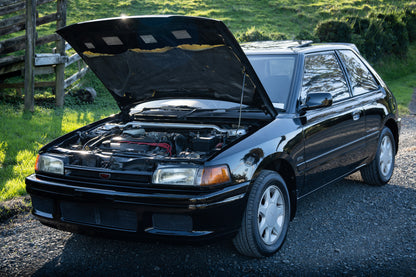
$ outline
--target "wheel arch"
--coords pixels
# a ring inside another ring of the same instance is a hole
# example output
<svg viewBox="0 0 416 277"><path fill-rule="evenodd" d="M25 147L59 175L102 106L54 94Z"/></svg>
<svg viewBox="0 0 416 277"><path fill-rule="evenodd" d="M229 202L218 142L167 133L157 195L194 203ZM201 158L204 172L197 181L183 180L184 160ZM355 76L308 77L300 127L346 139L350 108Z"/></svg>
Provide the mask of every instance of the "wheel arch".
<svg viewBox="0 0 416 277"><path fill-rule="evenodd" d="M291 209L291 220L293 219L296 213L297 205L297 192L296 175L294 170L291 164L285 159L281 157L276 157L278 158L270 159L259 166L255 175L256 177L260 172L262 170L269 170L277 172L283 178L286 183L289 193Z"/></svg>
<svg viewBox="0 0 416 277"><path fill-rule="evenodd" d="M385 124L386 127L389 128L393 135L395 142L395 153L396 155L398 151L399 139L399 128L397 122L393 119L391 118L387 120Z"/></svg>

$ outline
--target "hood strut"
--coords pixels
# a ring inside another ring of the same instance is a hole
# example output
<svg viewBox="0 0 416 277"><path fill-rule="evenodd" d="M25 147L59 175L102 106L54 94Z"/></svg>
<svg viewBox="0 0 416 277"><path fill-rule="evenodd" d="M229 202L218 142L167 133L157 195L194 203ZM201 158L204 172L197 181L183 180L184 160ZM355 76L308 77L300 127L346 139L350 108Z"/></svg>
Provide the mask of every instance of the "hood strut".
<svg viewBox="0 0 416 277"><path fill-rule="evenodd" d="M245 79L246 76L245 69L243 71L243 79L242 88L240 104L239 113L238 123L237 128L237 133L239 129L240 128L242 112L242 108L244 95Z"/></svg>

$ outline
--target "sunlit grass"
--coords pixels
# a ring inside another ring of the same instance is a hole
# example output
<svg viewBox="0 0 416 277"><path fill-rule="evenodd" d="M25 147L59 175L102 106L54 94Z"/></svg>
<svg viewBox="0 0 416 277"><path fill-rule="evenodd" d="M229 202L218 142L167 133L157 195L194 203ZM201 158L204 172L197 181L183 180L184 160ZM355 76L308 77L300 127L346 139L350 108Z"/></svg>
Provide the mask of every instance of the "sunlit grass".
<svg viewBox="0 0 416 277"><path fill-rule="evenodd" d="M317 23L321 20L331 18L341 18L347 14L365 16L372 12L382 12L399 9L407 5L408 1L389 0L381 1L359 0L320 0L316 1L304 0L277 0L273 1L257 0L234 1L222 0L146 0L139 1L127 0L115 1L111 0L74 0L69 2L67 20L69 24L87 20L124 15L171 14L211 17L224 21L234 34L254 26L267 31L284 33L289 37L294 37L301 30L312 31Z"/></svg>
<svg viewBox="0 0 416 277"><path fill-rule="evenodd" d="M415 73L393 80L389 81L388 84L389 88L391 89L394 94L397 101L399 107L399 111L401 115L409 114L409 109L408 107L410 102L412 98L412 94L414 91L416 87L416 71Z"/></svg>
<svg viewBox="0 0 416 277"><path fill-rule="evenodd" d="M0 201L25 193L25 189L24 178L34 172L34 165L37 153L42 146L56 138L73 130L100 119L115 113L119 111L114 101L107 91L102 86L98 85L96 87L98 95L96 101L92 104L78 104L77 98L66 96L67 103L64 108L56 109L51 104L43 105L36 105L34 113L23 113L23 104L17 103L0 103ZM91 85L99 81L89 73L85 81L86 85Z"/></svg>
<svg viewBox="0 0 416 277"><path fill-rule="evenodd" d="M116 108L112 109L99 109L99 107L92 108L92 111L70 107L66 107L56 111L52 108L42 108L36 107L34 113L30 115L24 113L21 108L11 108L6 104L0 104L0 119L1 123L0 128L2 131L0 135L0 200L4 200L16 195L24 193L24 178L34 171L34 165L37 152L43 145L64 134L116 112Z"/></svg>

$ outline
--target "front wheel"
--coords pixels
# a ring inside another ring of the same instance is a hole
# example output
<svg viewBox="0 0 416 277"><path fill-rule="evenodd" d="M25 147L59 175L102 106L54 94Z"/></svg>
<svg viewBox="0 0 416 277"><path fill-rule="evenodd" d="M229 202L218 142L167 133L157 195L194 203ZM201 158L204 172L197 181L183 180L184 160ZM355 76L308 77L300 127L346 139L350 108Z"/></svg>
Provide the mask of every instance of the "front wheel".
<svg viewBox="0 0 416 277"><path fill-rule="evenodd" d="M390 179L392 175L394 166L395 158L395 142L394 137L392 133L388 127L384 127L381 132L378 144L376 155L374 159L371 163L364 167L360 170L363 180L367 183L373 185L385 185Z"/></svg>
<svg viewBox="0 0 416 277"><path fill-rule="evenodd" d="M263 170L253 184L248 200L247 206L243 218L241 227L233 242L236 248L241 254L254 257L270 256L279 250L285 240L290 220L290 203L289 194L284 179L278 173L271 171Z"/></svg>

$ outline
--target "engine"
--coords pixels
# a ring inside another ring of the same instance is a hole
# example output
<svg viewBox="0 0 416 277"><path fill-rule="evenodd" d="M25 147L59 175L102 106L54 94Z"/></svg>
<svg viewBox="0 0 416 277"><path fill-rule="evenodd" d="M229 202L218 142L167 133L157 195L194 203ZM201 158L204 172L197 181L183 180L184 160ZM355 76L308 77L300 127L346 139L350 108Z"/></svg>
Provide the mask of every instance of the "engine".
<svg viewBox="0 0 416 277"><path fill-rule="evenodd" d="M150 157L158 159L183 159L192 160L205 158L224 147L231 142L246 134L247 130L244 128L232 128L233 126L220 127L216 125L199 124L138 122L134 121L126 124L116 123L107 123L90 130L77 132L76 138L67 141L64 145L60 145L60 149L65 151L70 157L70 164L77 165L97 167L104 167L116 169L125 169L130 164L137 164L140 159L142 161Z"/></svg>

